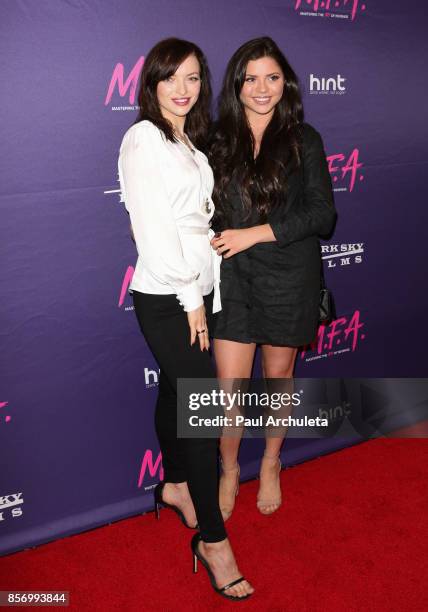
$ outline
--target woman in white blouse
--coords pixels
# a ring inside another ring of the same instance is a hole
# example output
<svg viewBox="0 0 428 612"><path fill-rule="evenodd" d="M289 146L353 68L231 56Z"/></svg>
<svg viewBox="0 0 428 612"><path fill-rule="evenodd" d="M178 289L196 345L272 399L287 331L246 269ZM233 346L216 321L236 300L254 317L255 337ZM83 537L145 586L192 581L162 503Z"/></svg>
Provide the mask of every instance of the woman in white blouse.
<svg viewBox="0 0 428 612"><path fill-rule="evenodd" d="M156 514L158 518L160 504L173 509L187 527L200 529L192 540L195 572L198 558L207 570L213 587L222 596L235 600L248 597L254 590L239 572L225 529L218 502L217 439L177 439L177 378L211 378L215 376L209 353L209 326L212 313L221 309L218 284L220 259L211 249L209 224L214 212L212 200L213 174L205 156L197 147L203 146L208 132L211 91L207 63L201 51L194 43L172 38L159 42L146 57L141 77L139 100L141 110L137 121L124 136L119 155L119 176L123 200L129 213L138 253L138 260L130 287L139 324L148 344L160 367L159 390L155 416L156 430L161 448L165 479L155 490Z"/></svg>

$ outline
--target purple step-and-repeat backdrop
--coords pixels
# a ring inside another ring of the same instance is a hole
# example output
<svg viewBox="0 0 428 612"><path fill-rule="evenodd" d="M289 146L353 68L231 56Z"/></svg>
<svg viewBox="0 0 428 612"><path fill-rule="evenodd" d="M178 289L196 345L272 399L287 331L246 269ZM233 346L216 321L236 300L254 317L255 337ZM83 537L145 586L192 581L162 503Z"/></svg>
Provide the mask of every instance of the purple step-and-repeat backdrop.
<svg viewBox="0 0 428 612"><path fill-rule="evenodd" d="M420 298L426 247L422 235L428 220L424 183L427 175L426 134L427 114L424 54L427 44L423 28L425 3L379 0L185 0L72 0L19 0L2 4L0 50L2 61L1 107L2 121L0 203L2 379L0 401L0 553L6 553L151 509L151 490L162 475L161 459L152 423L158 373L156 364L139 331L127 290L136 260L135 248L129 236L128 218L119 199L116 164L121 137L136 116L136 89L145 54L160 39L173 35L193 40L203 48L210 63L216 93L228 58L241 43L256 36L270 35L280 44L301 79L307 118L322 134L335 191L339 219L333 238L322 246L327 282L335 294L338 319L319 333L318 341L298 355L298 377L425 376L426 301ZM339 440L293 440L284 445L283 462L291 464L338 447ZM261 441L245 441L242 451L243 477L256 474Z"/></svg>

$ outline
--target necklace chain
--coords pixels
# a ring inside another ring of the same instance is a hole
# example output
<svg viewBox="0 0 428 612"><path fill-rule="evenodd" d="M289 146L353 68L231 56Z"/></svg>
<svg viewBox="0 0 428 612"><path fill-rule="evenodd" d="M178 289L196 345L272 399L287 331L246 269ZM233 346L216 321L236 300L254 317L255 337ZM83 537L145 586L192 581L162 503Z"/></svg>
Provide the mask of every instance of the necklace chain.
<svg viewBox="0 0 428 612"><path fill-rule="evenodd" d="M179 137L177 134L175 134L177 139L189 149L192 154L196 153L194 148L190 143L190 142L185 134L184 137L184 138Z"/></svg>
<svg viewBox="0 0 428 612"><path fill-rule="evenodd" d="M184 138L182 138L175 133L176 138L183 144L185 145L192 154L193 155L195 155L195 149L191 144L187 136L187 135L184 134ZM208 197L206 197L203 204L203 208L208 215L211 211L211 209L210 202ZM199 172L200 172L199 164L197 164ZM202 181L202 177L201 175L201 179Z"/></svg>

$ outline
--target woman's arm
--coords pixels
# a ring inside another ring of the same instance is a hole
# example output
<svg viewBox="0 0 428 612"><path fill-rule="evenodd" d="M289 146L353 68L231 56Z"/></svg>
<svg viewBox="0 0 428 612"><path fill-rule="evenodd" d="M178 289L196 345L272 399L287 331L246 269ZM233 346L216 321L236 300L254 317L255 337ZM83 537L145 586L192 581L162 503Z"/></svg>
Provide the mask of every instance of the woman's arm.
<svg viewBox="0 0 428 612"><path fill-rule="evenodd" d="M303 182L304 190L302 203L289 211L277 220L271 222L271 227L279 246L286 246L291 243L313 236L324 236L330 233L333 228L336 219L331 180L321 135L310 125L304 124L303 151Z"/></svg>
<svg viewBox="0 0 428 612"><path fill-rule="evenodd" d="M326 235L332 230L336 217L331 184L331 180L321 137L317 131L309 125L305 124L303 155L304 191L302 204L293 210L289 211L277 220L261 225L239 230L227 230L221 233L221 237L215 238L211 241L212 246L220 254L227 258L258 243L276 241L281 247L310 236L321 236Z"/></svg>
<svg viewBox="0 0 428 612"><path fill-rule="evenodd" d="M258 243L277 241L269 224L254 226L250 228L226 230L215 235L211 242L213 248L219 255L223 255L224 258L228 258L253 246Z"/></svg>
<svg viewBox="0 0 428 612"><path fill-rule="evenodd" d="M129 212L137 249L145 267L158 281L171 287L186 312L192 311L203 305L203 297L197 281L198 274L193 270L184 259L180 240L165 186L165 179L161 171L164 144L160 132L152 124L144 123L132 128L125 136L121 149L120 163L126 206Z"/></svg>

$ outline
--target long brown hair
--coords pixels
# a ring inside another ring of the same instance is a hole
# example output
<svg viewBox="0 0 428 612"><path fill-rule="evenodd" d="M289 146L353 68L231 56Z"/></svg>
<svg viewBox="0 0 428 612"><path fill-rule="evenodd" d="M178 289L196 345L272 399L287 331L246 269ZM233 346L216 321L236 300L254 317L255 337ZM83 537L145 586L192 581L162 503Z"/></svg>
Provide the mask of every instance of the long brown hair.
<svg viewBox="0 0 428 612"><path fill-rule="evenodd" d="M268 36L248 41L237 50L228 63L219 100L219 112L218 121L213 132L210 150L210 160L215 176L215 187L213 196L216 206L216 219L228 218L227 189L230 182L235 177L245 211L244 217L249 217L254 209L258 211L260 220L264 221L270 211L274 209L285 197L287 188L287 177L300 165L301 151L301 124L303 120L303 109L297 76L276 43ZM285 77L284 92L263 135L259 153L254 160L254 138L247 119L240 95L245 78L248 61L259 59L264 57L271 57L278 63Z"/></svg>
<svg viewBox="0 0 428 612"><path fill-rule="evenodd" d="M205 56L199 47L194 43L176 38L169 38L161 41L152 48L145 59L144 65L142 70L138 98L140 109L136 122L148 120L155 124L164 134L167 139L174 142L176 141L171 123L163 117L159 105L157 94L157 86L159 82L168 78L173 75L184 60L191 55L195 56L200 66L201 87L198 99L186 117L186 133L197 148L205 148L210 123L211 89L209 68Z"/></svg>

